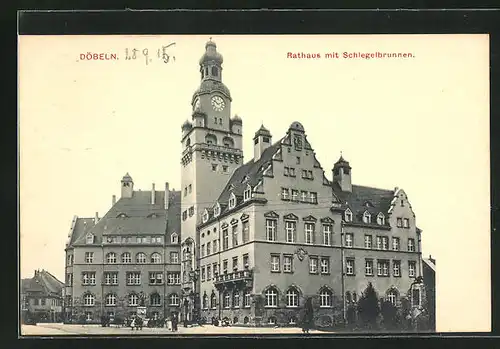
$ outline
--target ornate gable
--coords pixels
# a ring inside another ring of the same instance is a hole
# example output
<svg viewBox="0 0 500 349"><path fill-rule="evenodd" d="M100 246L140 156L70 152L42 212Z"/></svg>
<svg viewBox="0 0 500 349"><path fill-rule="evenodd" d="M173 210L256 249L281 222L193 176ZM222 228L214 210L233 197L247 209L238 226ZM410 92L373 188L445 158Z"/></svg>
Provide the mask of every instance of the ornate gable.
<svg viewBox="0 0 500 349"><path fill-rule="evenodd" d="M331 218L329 217L324 217L326 218L321 218L320 222L321 221L323 223L327 223L332 224L336 222Z"/></svg>
<svg viewBox="0 0 500 349"><path fill-rule="evenodd" d="M234 218L230 221L231 226L232 225L234 225L238 224L238 220Z"/></svg>
<svg viewBox="0 0 500 349"><path fill-rule="evenodd" d="M283 161L282 158L282 151L281 146L277 151L272 157L273 160L279 161Z"/></svg>
<svg viewBox="0 0 500 349"><path fill-rule="evenodd" d="M244 213L240 216L240 220L243 222L248 220L249 219L249 215Z"/></svg>
<svg viewBox="0 0 500 349"><path fill-rule="evenodd" d="M228 223L226 222L224 222L221 226L222 230L223 229L228 227Z"/></svg>

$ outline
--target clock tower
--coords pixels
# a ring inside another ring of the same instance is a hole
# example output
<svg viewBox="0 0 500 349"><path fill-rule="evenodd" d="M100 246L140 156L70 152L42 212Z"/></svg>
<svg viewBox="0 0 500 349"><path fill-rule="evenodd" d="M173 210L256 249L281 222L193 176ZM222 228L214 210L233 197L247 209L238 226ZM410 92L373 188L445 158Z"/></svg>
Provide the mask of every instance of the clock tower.
<svg viewBox="0 0 500 349"><path fill-rule="evenodd" d="M229 90L222 81L222 69L223 57L217 50L216 43L211 40L205 44L205 51L199 62L199 68L201 81L191 100L192 110L192 116L190 121L186 120L182 126L181 185L182 185L181 204L182 264L181 268L183 289L187 292L191 287L191 281L188 275L191 269L196 269L198 254L198 238L196 228L200 222L204 208L212 208L235 169L243 164L242 139L242 119L235 115L231 118L231 106L232 98Z"/></svg>

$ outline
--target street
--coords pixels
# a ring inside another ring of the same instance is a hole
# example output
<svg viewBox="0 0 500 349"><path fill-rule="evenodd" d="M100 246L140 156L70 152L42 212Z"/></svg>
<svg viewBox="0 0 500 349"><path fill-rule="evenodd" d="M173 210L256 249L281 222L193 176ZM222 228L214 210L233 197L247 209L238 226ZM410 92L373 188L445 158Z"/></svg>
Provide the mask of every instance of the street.
<svg viewBox="0 0 500 349"><path fill-rule="evenodd" d="M21 336L47 336L70 335L108 335L112 336L123 335L183 335L224 334L244 334L249 335L272 334L302 334L302 329L297 327L275 328L262 327L258 328L250 327L217 327L212 325L208 325L185 328L179 325L178 332L172 332L165 328L144 328L138 331L132 331L131 328L103 327L99 325L83 325L52 323L42 323L44 324L30 325L22 325L21 330ZM327 334L327 332L311 330L309 334Z"/></svg>

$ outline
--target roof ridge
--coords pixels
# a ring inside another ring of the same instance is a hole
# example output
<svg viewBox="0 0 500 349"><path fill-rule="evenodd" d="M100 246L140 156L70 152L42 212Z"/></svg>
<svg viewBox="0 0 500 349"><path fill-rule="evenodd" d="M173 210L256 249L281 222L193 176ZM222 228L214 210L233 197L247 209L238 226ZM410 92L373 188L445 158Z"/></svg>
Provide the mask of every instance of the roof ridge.
<svg viewBox="0 0 500 349"><path fill-rule="evenodd" d="M371 186L362 185L352 184L353 187L357 187L361 188L372 189L381 191L394 192L394 190L392 189L384 189Z"/></svg>

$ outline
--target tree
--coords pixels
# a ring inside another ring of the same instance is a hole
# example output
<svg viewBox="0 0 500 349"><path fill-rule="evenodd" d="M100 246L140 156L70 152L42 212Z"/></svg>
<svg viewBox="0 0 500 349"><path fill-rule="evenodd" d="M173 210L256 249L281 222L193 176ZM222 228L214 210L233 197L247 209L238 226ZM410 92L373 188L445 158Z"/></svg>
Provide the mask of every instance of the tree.
<svg viewBox="0 0 500 349"><path fill-rule="evenodd" d="M371 282L370 282L358 302L358 313L364 327L370 329L375 328L378 315L379 315L380 311L377 294Z"/></svg>

